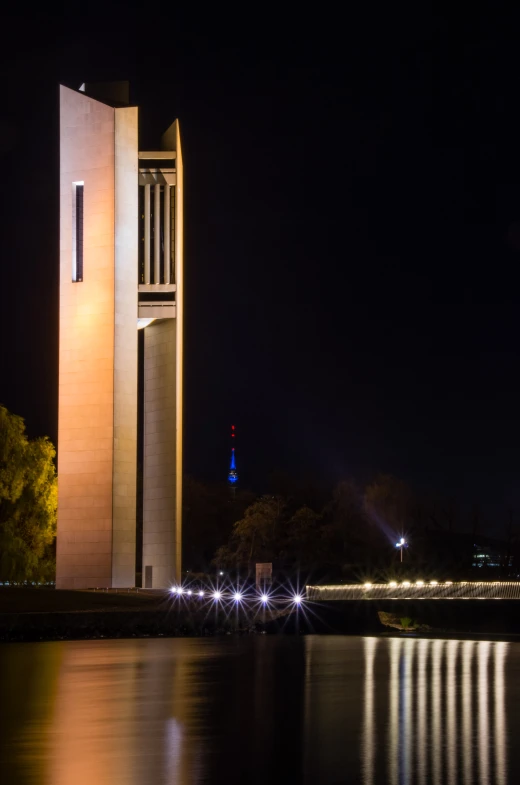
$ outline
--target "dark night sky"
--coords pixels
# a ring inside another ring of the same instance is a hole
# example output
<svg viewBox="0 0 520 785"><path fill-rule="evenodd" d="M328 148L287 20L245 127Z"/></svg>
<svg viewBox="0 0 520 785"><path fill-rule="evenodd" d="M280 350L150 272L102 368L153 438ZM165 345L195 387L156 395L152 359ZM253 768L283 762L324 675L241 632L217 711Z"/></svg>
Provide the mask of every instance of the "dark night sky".
<svg viewBox="0 0 520 785"><path fill-rule="evenodd" d="M181 120L186 179L186 471L205 480L225 479L230 422L239 428L238 463L245 484L261 490L269 473L277 467L301 475L310 472L330 483L350 474L362 479L379 470L393 472L417 485L479 504L498 531L510 505L520 512L519 324L520 174L519 53L515 19L435 19L424 6L419 16L384 15L373 6L353 17L278 18L266 8L242 17L220 15L201 26L197 19L163 12L161 25L148 20L146 8L65 4L55 18L46 9L8 19L9 41L3 49L3 108L0 130L0 158L3 184L2 277L0 401L26 418L30 435L57 435L58 83L130 79L133 101L141 107L142 147L155 147L161 133L176 116Z"/></svg>

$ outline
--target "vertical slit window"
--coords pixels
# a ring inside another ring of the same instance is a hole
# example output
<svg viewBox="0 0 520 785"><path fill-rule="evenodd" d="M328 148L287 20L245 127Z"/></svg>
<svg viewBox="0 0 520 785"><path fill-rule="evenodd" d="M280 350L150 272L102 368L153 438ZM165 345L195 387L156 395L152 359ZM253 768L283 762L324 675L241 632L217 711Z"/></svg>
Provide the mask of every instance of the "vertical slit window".
<svg viewBox="0 0 520 785"><path fill-rule="evenodd" d="M170 257L169 261L170 269L170 282L175 283L176 281L175 254L175 234L176 230L175 217L175 204L176 192L175 187L172 187L170 191Z"/></svg>
<svg viewBox="0 0 520 785"><path fill-rule="evenodd" d="M73 194L72 237L72 278L73 282L83 282L83 237L84 215L84 183L73 183Z"/></svg>

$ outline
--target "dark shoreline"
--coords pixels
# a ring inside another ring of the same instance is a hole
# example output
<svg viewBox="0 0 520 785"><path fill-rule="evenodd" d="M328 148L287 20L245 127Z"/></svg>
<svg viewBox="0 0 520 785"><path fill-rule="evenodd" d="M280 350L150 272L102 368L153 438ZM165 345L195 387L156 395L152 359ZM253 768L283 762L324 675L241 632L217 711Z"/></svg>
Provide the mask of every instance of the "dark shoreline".
<svg viewBox="0 0 520 785"><path fill-rule="evenodd" d="M244 610L210 608L192 608L187 606L179 608L140 610L96 610L49 612L0 613L0 642L59 640L77 640L107 638L176 637L203 637L227 634L251 634L278 631L293 631L291 615L287 610L281 611L249 613Z"/></svg>
<svg viewBox="0 0 520 785"><path fill-rule="evenodd" d="M209 637L228 635L282 634L302 634L369 636L394 638L460 640L520 642L520 633L441 630L402 632L398 630L348 630L314 629L306 625L295 626L291 618L263 623L255 622L238 626L225 620L214 623L194 624L192 620L166 619L160 614L139 614L88 612L79 614L70 613L54 614L24 614L14 619L0 615L0 643L31 642L45 642L67 640L109 640L138 638Z"/></svg>
<svg viewBox="0 0 520 785"><path fill-rule="evenodd" d="M300 609L291 604L269 610L257 607L244 607L228 603L220 604L173 598L168 592L113 592L40 590L9 587L0 589L0 642L152 637L202 637L227 634L311 634L386 635L406 637L520 640L520 601L427 601L332 601L321 603L304 603ZM382 626L379 615L380 610L414 622L415 630L403 631Z"/></svg>
<svg viewBox="0 0 520 785"><path fill-rule="evenodd" d="M0 613L0 643L7 642L138 638L155 637L205 637L222 635L279 634L322 634L412 638L520 641L520 630L515 629L516 624L498 626L495 620L481 616L477 625L466 618L463 624L408 631L386 628L378 621L377 614L367 613L365 608L351 607L341 614L338 608L322 607L302 611L288 610L265 614L242 612L229 613L223 610L193 609L188 607L163 610L100 610L45 612Z"/></svg>

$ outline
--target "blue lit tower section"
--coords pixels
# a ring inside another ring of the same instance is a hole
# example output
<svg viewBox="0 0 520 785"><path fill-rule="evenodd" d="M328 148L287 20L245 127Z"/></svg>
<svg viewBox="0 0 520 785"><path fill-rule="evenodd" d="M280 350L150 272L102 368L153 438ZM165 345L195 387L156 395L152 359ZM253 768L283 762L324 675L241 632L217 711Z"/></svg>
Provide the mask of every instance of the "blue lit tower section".
<svg viewBox="0 0 520 785"><path fill-rule="evenodd" d="M233 424L231 427L231 442L232 440L231 453L230 464L228 474L228 484L234 495L234 493L239 479L238 474L236 469L235 450L234 442L235 436L235 427Z"/></svg>

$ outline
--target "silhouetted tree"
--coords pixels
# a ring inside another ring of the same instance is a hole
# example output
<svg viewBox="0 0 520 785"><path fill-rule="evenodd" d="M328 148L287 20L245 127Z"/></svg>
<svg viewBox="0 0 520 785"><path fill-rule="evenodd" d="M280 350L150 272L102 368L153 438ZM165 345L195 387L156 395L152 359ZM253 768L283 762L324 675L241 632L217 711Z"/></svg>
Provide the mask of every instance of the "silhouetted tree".
<svg viewBox="0 0 520 785"><path fill-rule="evenodd" d="M301 569L310 569L326 558L326 547L323 536L322 517L309 507L305 505L297 510L286 523L282 557L285 563Z"/></svg>
<svg viewBox="0 0 520 785"><path fill-rule="evenodd" d="M184 481L183 498L183 564L191 570L204 572L210 569L211 562L218 547L229 539L235 522L243 516L246 509L254 500L254 494L246 490L238 490L233 497L225 483L213 484L206 484L187 476Z"/></svg>
<svg viewBox="0 0 520 785"><path fill-rule="evenodd" d="M280 555L283 532L283 517L285 509L284 501L279 497L263 496L247 508L243 517L234 524L232 533L228 544L219 548L215 556L215 563L220 566L246 568L252 566L254 562L272 561Z"/></svg>

